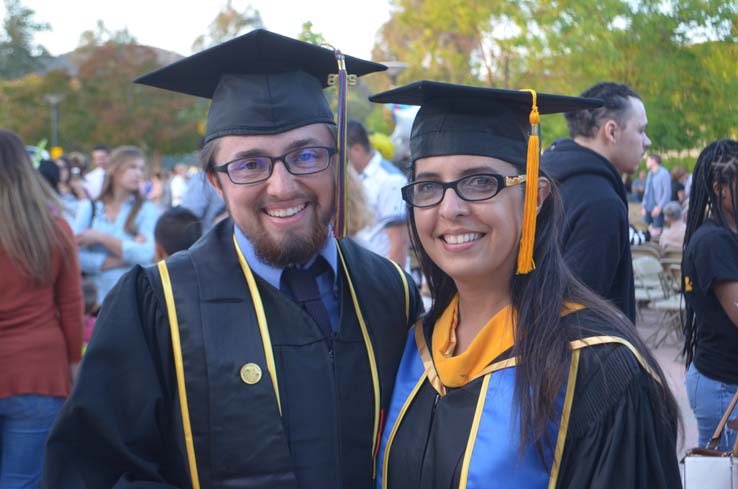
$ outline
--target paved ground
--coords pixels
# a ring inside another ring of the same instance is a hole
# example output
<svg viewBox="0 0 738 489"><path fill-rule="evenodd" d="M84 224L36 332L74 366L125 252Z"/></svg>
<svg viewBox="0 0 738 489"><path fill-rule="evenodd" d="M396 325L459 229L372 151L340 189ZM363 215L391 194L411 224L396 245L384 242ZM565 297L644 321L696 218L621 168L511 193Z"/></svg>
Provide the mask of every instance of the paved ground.
<svg viewBox="0 0 738 489"><path fill-rule="evenodd" d="M684 383L685 373L684 363L680 353L682 345L682 339L673 334L655 349L653 338L647 343L666 376L678 403L682 417L683 435L678 442L677 449L680 460L687 449L697 446L697 424L690 407ZM648 339L662 323L663 316L661 312L643 308L636 324L639 333L644 340Z"/></svg>

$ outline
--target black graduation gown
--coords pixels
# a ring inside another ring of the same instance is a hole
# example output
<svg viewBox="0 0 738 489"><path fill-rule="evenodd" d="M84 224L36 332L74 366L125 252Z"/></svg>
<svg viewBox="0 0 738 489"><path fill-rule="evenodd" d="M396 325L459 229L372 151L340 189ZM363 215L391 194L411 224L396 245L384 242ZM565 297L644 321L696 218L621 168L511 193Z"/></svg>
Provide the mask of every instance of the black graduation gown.
<svg viewBox="0 0 738 489"><path fill-rule="evenodd" d="M263 380L251 386L241 380L240 370L262 347L253 307L232 240L233 226L230 221L219 224L190 250L167 259L177 305L190 416L201 488L369 488L372 484L372 452L375 403L368 357L344 274L339 270L341 314L339 333L332 339L323 339L318 326L301 309L256 275L256 282L265 309L279 383L282 413L280 418L272 383L265 368ZM82 366L79 379L48 440L44 473L45 488L152 488L191 487L166 306L156 268L136 268L124 276L105 301ZM387 405L408 327L420 313L422 303L410 277L407 315L403 283L395 265L345 239L340 244L374 348L382 409Z"/></svg>
<svg viewBox="0 0 738 489"><path fill-rule="evenodd" d="M574 398L556 487L560 489L619 488L657 489L662 488L682 488L676 456L676 420L658 419L654 413L654 404L660 402L657 385L627 348L620 344L605 344L582 348ZM445 489L458 488L463 460L483 379L481 377L458 389L448 389L445 396L440 397L426 378L404 416L392 443L389 458L386 487L390 489ZM508 487L509 474L500 474L499 480L491 477L483 486L490 489ZM518 451L508 438L497 440L495 450ZM538 457L534 459L534 470L542 470L547 481L549 470ZM566 316L565 321L578 321L587 313L583 311ZM432 325L424 324L426 344L431 345ZM520 488L537 487L524 482L514 486ZM607 329L595 327L599 335L608 334ZM509 350L494 361L498 361L510 356ZM515 463L528 463L531 457L527 460L514 458ZM484 453L479 453L478 463L484 464ZM521 469L509 464L507 472ZM506 428L517 431L519 427L515 424ZM393 429L388 424L385 435ZM593 336L593 330L584 336Z"/></svg>

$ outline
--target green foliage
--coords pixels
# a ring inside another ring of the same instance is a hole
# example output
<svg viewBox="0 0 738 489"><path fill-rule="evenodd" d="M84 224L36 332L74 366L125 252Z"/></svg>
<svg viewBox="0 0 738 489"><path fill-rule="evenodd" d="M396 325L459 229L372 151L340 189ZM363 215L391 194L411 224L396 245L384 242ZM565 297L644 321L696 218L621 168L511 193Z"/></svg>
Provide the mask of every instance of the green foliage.
<svg viewBox="0 0 738 489"><path fill-rule="evenodd" d="M0 81L0 126L11 130L17 133L26 141L34 142L46 138L51 140L51 107L46 101L45 96L52 93L64 96L66 100L61 104L60 117L60 134L64 134L64 124L73 122L65 117L64 110L67 106L66 102L74 104L75 98L71 89L70 78L64 71L53 71L44 76L36 74L31 74L21 79L12 81Z"/></svg>
<svg viewBox="0 0 738 489"><path fill-rule="evenodd" d="M261 16L258 10L249 5L241 12L232 7L231 0L228 0L226 4L211 23L208 28L208 33L198 36L192 44L192 51L199 51L233 38L249 30L263 27Z"/></svg>
<svg viewBox="0 0 738 489"><path fill-rule="evenodd" d="M50 134L51 108L44 97L52 93L64 96L59 108L59 133L61 145L67 149L77 148L84 149L100 143L112 145L135 144L157 153L192 151L198 144L198 125L206 112L206 101L134 84L130 80L162 65L161 52L148 47L110 42L101 46L87 46L75 53L80 62L75 77L65 70L55 70L43 75L32 74L18 80L0 83L0 127L6 127L18 133L25 141L36 141Z"/></svg>
<svg viewBox="0 0 738 489"><path fill-rule="evenodd" d="M20 0L5 0L6 15L3 24L3 30L0 34L0 79L10 80L15 79L39 69L49 57L46 49L33 43L34 33L50 29L48 23L38 22L33 19L34 11L21 5Z"/></svg>
<svg viewBox="0 0 738 489"><path fill-rule="evenodd" d="M693 156L676 154L674 155L664 155L663 157L662 164L666 169L670 171L679 166L687 168L689 172L693 171L695 164L696 166L697 155ZM645 169L645 163L642 163L643 169Z"/></svg>
<svg viewBox="0 0 738 489"><path fill-rule="evenodd" d="M297 38L302 41L317 45L320 45L326 42L326 40L322 33L315 33L313 30L313 25L311 21L307 21L303 23L301 32L298 34Z"/></svg>
<svg viewBox="0 0 738 489"><path fill-rule="evenodd" d="M411 65L399 76L398 84L424 78L468 84L515 88L533 87L541 91L575 94L602 80L629 84L643 97L649 116L649 135L658 149L684 149L700 147L712 140L736 134L735 115L738 109L738 1L734 0L546 0L489 0L485 2L461 0L393 0L393 11L390 19L381 29L373 54L376 59L400 60ZM562 117L545 122L544 144L567 134Z"/></svg>
<svg viewBox="0 0 738 489"><path fill-rule="evenodd" d="M95 29L84 31L80 36L79 48L85 49L89 49L108 44L137 44L136 38L128 31L127 27L118 31L112 31L106 27L102 20L97 20Z"/></svg>
<svg viewBox="0 0 738 489"><path fill-rule="evenodd" d="M385 111L383 106L379 105L375 105L365 119L364 124L367 130L371 132L386 134L392 134L394 128L391 123L391 119Z"/></svg>

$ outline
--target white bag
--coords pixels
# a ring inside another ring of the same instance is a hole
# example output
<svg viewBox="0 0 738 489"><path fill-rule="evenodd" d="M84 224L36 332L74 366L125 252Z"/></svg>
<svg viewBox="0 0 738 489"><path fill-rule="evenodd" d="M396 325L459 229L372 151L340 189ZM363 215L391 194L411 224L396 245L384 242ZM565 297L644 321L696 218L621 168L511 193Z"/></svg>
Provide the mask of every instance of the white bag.
<svg viewBox="0 0 738 489"><path fill-rule="evenodd" d="M685 489L738 489L738 460L729 452L724 452L712 451L721 455L694 453L698 450L702 451L706 449L694 449L689 451L684 460L684 479L683 484Z"/></svg>
<svg viewBox="0 0 738 489"><path fill-rule="evenodd" d="M738 437L732 451L721 451L714 449L718 444L724 428L738 400L738 393L737 391L721 420L706 448L696 448L690 449L684 459L684 472L683 485L685 489L738 489Z"/></svg>

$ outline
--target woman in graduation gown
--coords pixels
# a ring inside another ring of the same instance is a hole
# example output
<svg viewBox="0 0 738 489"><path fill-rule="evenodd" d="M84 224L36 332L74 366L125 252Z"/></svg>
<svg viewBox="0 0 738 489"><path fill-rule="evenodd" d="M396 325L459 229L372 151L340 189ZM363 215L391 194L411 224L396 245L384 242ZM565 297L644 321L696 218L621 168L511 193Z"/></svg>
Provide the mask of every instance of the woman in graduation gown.
<svg viewBox="0 0 738 489"><path fill-rule="evenodd" d="M380 446L379 487L383 489L512 488L654 488L681 487L676 457L677 407L662 372L626 318L574 278L563 262L557 238L562 225L562 209L555 185L544 175L538 176L538 115L599 106L602 101L514 91L489 89L422 81L373 96L371 101L421 106L411 132L412 180L402 191L408 205L412 238L431 289L433 304L425 318L417 323L406 344Z"/></svg>

